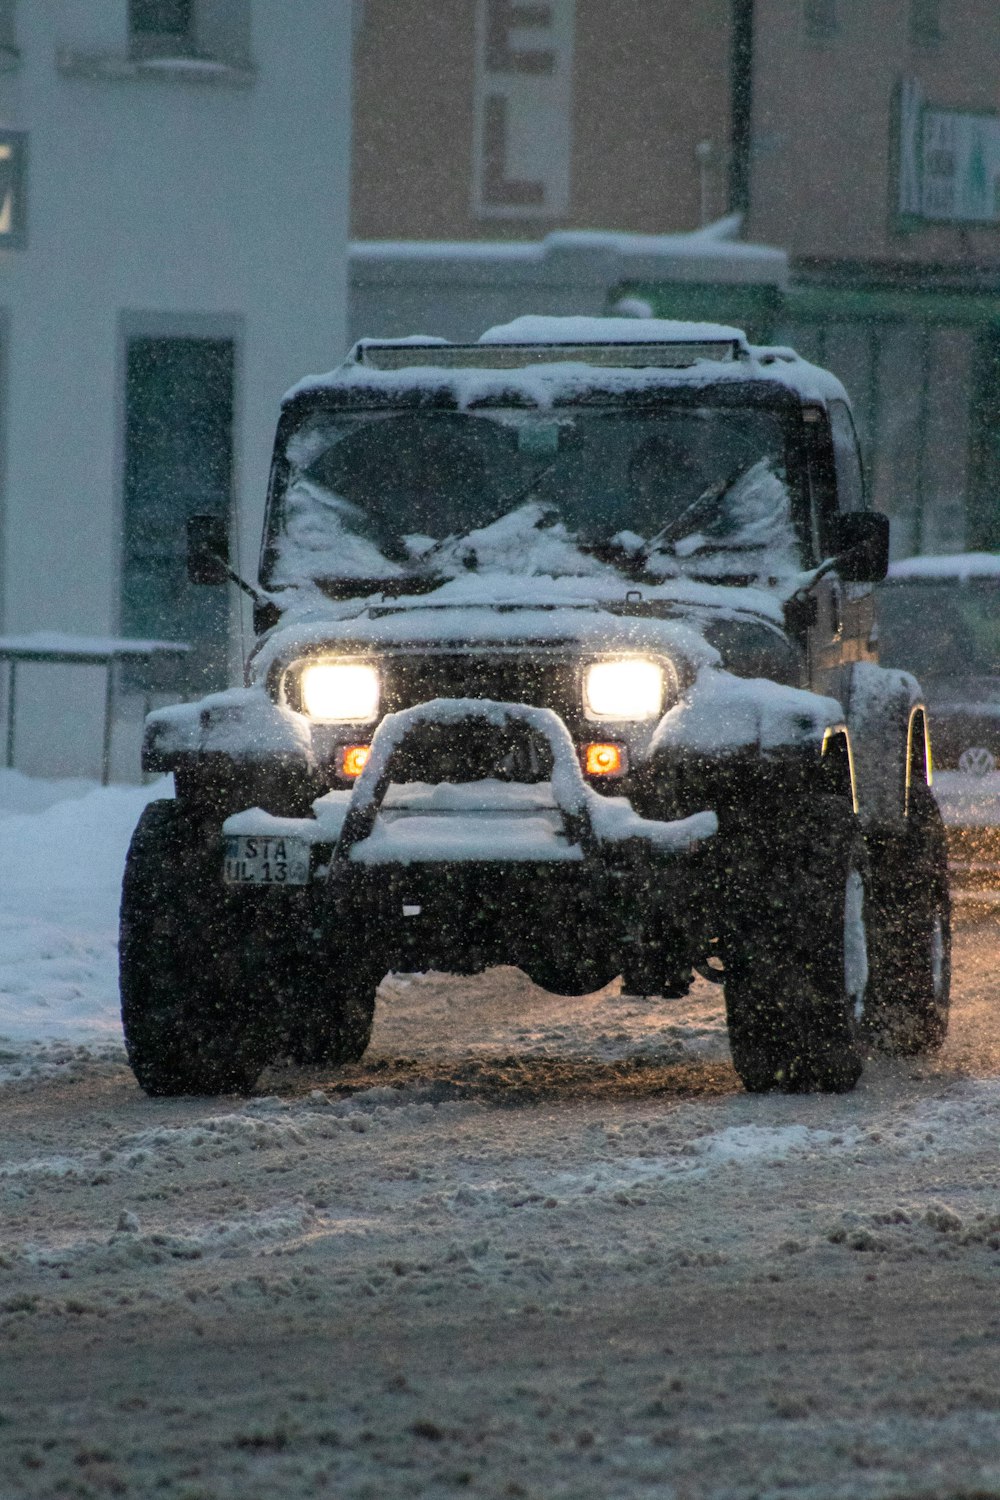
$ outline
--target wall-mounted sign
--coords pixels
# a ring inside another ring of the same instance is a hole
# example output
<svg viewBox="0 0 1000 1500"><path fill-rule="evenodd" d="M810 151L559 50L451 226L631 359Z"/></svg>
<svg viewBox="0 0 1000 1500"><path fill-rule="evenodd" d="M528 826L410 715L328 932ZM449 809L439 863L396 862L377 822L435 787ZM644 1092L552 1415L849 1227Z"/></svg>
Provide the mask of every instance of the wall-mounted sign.
<svg viewBox="0 0 1000 1500"><path fill-rule="evenodd" d="M973 224L1000 224L1000 117L994 114L969 112L928 106L915 79L906 79L900 89L899 211L903 216L934 222Z"/></svg>
<svg viewBox="0 0 1000 1500"><path fill-rule="evenodd" d="M0 128L0 248L23 248L26 242L27 136L25 132Z"/></svg>
<svg viewBox="0 0 1000 1500"><path fill-rule="evenodd" d="M575 0L478 0L475 91L473 213L481 218L539 218L560 216L568 208L570 176L572 65Z"/></svg>

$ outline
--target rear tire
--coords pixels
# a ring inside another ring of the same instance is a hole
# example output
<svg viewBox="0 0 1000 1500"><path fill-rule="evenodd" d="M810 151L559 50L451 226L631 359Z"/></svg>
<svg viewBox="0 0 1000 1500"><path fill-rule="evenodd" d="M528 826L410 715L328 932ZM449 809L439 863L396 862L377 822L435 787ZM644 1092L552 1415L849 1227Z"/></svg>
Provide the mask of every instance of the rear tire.
<svg viewBox="0 0 1000 1500"><path fill-rule="evenodd" d="M359 1061L369 1045L373 1025L378 981L369 969L358 965L346 965L332 984L328 975L314 974L310 982L301 983L287 1003L284 1050L298 1066L337 1066Z"/></svg>
<svg viewBox="0 0 1000 1500"><path fill-rule="evenodd" d="M915 1056L940 1049L946 1037L949 1018L951 961L951 909L948 880L946 833L941 815L930 789L922 783L912 788L906 831L901 835L878 838L875 842L874 954L876 965L876 985L867 1030L874 1047L891 1057Z"/></svg>
<svg viewBox="0 0 1000 1500"><path fill-rule="evenodd" d="M540 957L524 962L521 966L533 983L552 994L569 997L582 996L601 990L616 977L617 967L613 961L605 957L591 958L581 954L577 959L567 958L563 960Z"/></svg>
<svg viewBox="0 0 1000 1500"><path fill-rule="evenodd" d="M869 889L868 854L851 804L838 797L819 796L781 809L781 824L765 852L757 846L734 852L724 942L726 1007L731 1051L737 1073L749 1092L846 1092L853 1088L863 1068L858 1038L868 985L868 962L865 918Z"/></svg>
<svg viewBox="0 0 1000 1500"><path fill-rule="evenodd" d="M689 992L693 976L693 970L689 963L677 962L670 966L661 951L641 950L637 953L633 952L622 968L622 994L645 998L656 996L667 999L681 998Z"/></svg>
<svg viewBox="0 0 1000 1500"><path fill-rule="evenodd" d="M123 1027L128 1058L140 1086L149 1095L212 1095L249 1092L275 1047L266 1016L253 1004L253 987L246 982L239 926L221 880L221 862L197 825L175 800L149 803L132 837L124 875L120 915L119 969Z"/></svg>

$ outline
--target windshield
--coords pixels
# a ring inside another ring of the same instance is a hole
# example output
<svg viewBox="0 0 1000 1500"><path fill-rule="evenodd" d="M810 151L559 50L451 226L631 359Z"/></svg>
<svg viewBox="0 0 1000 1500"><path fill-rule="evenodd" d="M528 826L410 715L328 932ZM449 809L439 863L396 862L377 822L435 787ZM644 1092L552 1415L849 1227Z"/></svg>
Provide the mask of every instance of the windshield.
<svg viewBox="0 0 1000 1500"><path fill-rule="evenodd" d="M785 437L781 417L768 410L706 407L647 410L404 412L311 415L286 443L284 486L269 516L268 583L285 586L306 579L387 581L416 574L449 577L471 568L566 575L629 562L634 573L718 572L718 552L741 552L721 570L743 574L757 572L756 552L768 551L766 572L785 559L791 569L801 566L785 481Z"/></svg>
<svg viewBox="0 0 1000 1500"><path fill-rule="evenodd" d="M1000 676L1000 594L995 577L978 580L949 580L938 583L904 582L890 584L880 591L879 620L879 653L881 664L913 671L918 677Z"/></svg>

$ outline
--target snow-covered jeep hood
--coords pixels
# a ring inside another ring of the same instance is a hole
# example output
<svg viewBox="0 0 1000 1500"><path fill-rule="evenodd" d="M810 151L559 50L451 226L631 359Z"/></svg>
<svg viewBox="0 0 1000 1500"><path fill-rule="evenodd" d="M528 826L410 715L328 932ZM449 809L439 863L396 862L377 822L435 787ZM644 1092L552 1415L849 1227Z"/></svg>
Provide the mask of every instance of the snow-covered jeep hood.
<svg viewBox="0 0 1000 1500"><path fill-rule="evenodd" d="M583 652L659 650L685 664L691 677L702 666L720 662L720 653L705 636L720 625L766 631L780 637L783 623L780 593L762 588L742 588L678 579L652 587L629 588L620 580L569 578L527 578L507 573L455 579L424 595L332 602L315 591L297 591L293 607L261 642L248 667L248 683L268 683L280 667L300 657L331 648L352 652L411 647L470 649L521 645L562 646Z"/></svg>

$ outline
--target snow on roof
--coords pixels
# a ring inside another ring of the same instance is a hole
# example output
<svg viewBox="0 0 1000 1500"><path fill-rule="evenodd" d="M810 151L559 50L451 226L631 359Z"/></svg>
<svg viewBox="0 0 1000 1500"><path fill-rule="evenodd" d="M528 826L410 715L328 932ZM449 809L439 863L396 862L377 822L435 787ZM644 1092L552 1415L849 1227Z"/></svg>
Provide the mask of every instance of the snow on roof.
<svg viewBox="0 0 1000 1500"><path fill-rule="evenodd" d="M286 393L283 404L328 390L364 390L402 397L433 388L435 396L450 397L461 410L479 402L515 395L544 409L596 392L605 392L611 397L675 385L688 388L751 380L770 383L795 393L800 400L822 403L848 397L843 386L831 373L798 357L792 349L749 346L744 331L723 325L651 319L574 317L562 318L527 315L486 332L476 347L503 346L515 342L573 343L576 360L512 369L506 360L503 368L444 368L435 360L391 370L372 369L359 361L359 346L355 345L344 364L329 373L305 377ZM739 340L741 358L725 360L705 356L679 368L608 366L581 362L578 351L584 344L657 343L657 329L669 331L659 344L689 342L694 346ZM448 347L447 342L415 335L393 345Z"/></svg>
<svg viewBox="0 0 1000 1500"><path fill-rule="evenodd" d="M746 332L735 327L707 322L689 322L653 318L525 315L485 331L477 342L481 344L574 344L638 343L645 344L668 343L736 343L747 349Z"/></svg>
<svg viewBox="0 0 1000 1500"><path fill-rule="evenodd" d="M923 555L899 560L890 565L888 576L889 580L909 580L932 581L942 579L961 581L971 578L1000 577L1000 553L975 552L939 555Z"/></svg>

